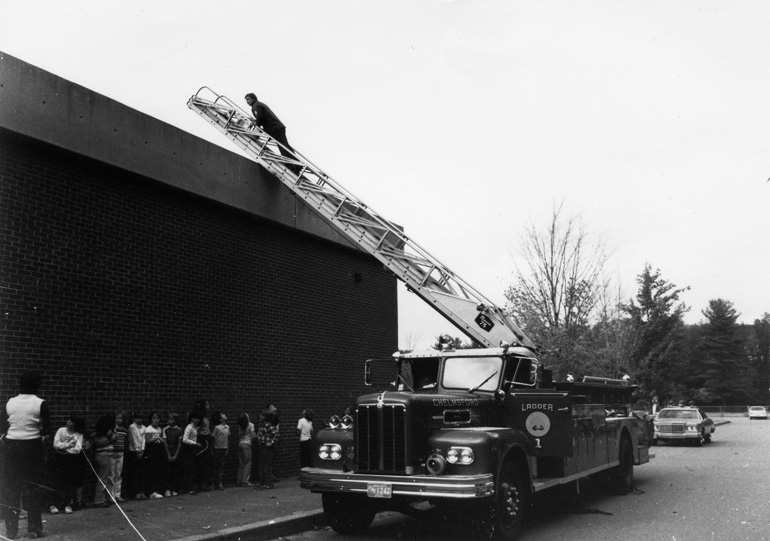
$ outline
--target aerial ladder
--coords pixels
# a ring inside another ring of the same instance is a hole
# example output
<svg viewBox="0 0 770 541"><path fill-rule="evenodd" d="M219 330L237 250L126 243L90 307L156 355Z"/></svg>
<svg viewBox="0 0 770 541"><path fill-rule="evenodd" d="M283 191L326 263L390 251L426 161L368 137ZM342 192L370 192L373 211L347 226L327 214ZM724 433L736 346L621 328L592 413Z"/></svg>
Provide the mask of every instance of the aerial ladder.
<svg viewBox="0 0 770 541"><path fill-rule="evenodd" d="M402 229L379 215L295 149L286 156L281 153L281 144L255 125L253 118L230 99L204 86L188 100L188 107L202 117L234 143L251 158L276 177L297 197L355 245L373 256L415 293L473 340L484 347L499 347L503 344L525 347L534 351L535 346L516 324L497 306L403 233Z"/></svg>

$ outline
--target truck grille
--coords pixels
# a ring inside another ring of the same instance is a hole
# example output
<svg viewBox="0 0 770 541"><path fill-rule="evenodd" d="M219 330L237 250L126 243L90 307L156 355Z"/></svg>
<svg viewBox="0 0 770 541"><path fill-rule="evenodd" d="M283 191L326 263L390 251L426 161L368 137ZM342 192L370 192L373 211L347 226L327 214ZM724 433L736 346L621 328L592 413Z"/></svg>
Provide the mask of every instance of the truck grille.
<svg viewBox="0 0 770 541"><path fill-rule="evenodd" d="M673 433L684 433L685 429L684 425L680 424L663 424L659 425L660 432Z"/></svg>
<svg viewBox="0 0 770 541"><path fill-rule="evenodd" d="M357 419L355 426L357 433L357 471L404 473L406 466L406 442L405 409L404 405L360 405L357 410Z"/></svg>

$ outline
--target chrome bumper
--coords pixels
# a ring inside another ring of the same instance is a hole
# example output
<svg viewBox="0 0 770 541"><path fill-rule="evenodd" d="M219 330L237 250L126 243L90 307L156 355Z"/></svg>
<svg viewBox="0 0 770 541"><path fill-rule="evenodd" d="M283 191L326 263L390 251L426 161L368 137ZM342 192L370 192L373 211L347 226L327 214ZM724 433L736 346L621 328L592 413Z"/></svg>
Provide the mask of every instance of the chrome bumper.
<svg viewBox="0 0 770 541"><path fill-rule="evenodd" d="M454 498L482 498L494 494L494 482L492 474L485 474L466 476L430 476L416 475L408 476L361 474L316 468L302 468L300 482L300 487L316 492L367 493L367 488L370 483L391 484L393 496L401 496L427 498L431 497Z"/></svg>

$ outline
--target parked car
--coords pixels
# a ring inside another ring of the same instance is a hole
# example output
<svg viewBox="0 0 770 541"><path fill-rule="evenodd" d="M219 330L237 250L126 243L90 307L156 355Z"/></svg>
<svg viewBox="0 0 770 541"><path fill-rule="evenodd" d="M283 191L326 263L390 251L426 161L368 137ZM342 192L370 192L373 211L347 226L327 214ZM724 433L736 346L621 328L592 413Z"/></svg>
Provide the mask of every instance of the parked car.
<svg viewBox="0 0 770 541"><path fill-rule="evenodd" d="M711 440L711 434L715 432L714 421L708 417L704 411L696 407L667 407L660 411L654 421L654 434L653 445L659 442L688 441L700 445Z"/></svg>
<svg viewBox="0 0 770 541"><path fill-rule="evenodd" d="M763 406L753 406L749 407L748 414L750 420L757 419L767 419L768 417L767 409Z"/></svg>

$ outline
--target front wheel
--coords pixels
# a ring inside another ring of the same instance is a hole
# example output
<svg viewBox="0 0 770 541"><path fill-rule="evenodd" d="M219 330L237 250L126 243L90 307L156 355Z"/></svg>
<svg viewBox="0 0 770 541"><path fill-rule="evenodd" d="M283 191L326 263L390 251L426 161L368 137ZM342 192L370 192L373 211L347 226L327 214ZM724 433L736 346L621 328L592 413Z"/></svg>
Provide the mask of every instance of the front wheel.
<svg viewBox="0 0 770 541"><path fill-rule="evenodd" d="M330 527L335 531L342 534L359 534L365 532L371 524L377 511L369 502L367 498L356 495L335 493L322 493L322 502L324 515Z"/></svg>
<svg viewBox="0 0 770 541"><path fill-rule="evenodd" d="M479 502L480 508L474 508L469 523L473 524L475 532L482 532L484 537L500 541L515 541L523 522L526 497L526 489L520 471L512 464L504 466L498 478L494 496ZM480 520L481 524L476 523Z"/></svg>

